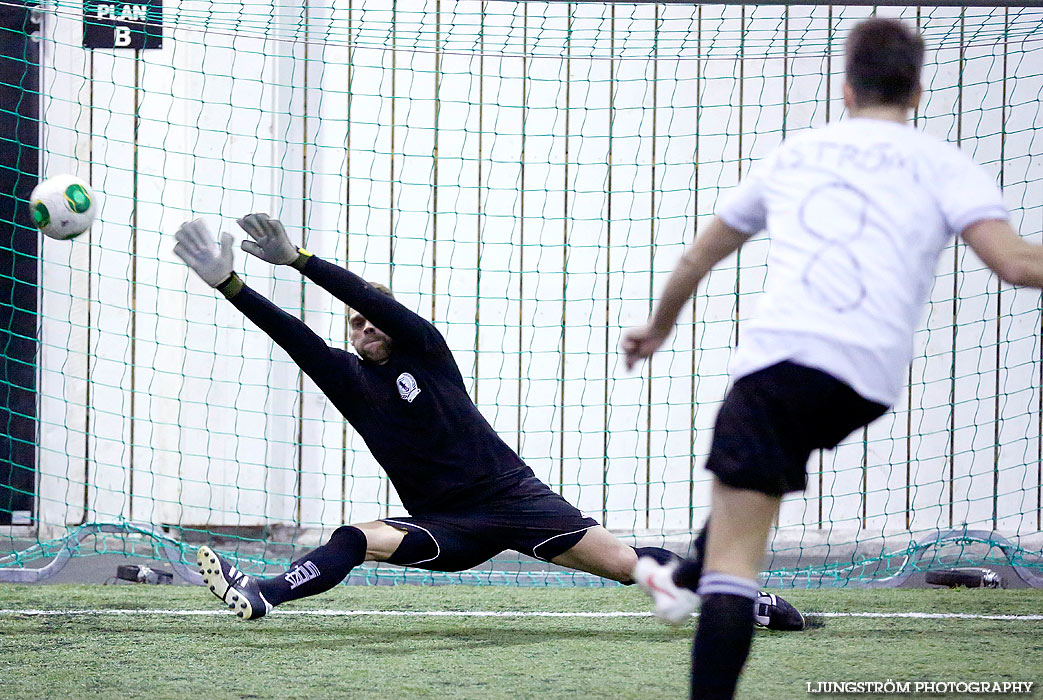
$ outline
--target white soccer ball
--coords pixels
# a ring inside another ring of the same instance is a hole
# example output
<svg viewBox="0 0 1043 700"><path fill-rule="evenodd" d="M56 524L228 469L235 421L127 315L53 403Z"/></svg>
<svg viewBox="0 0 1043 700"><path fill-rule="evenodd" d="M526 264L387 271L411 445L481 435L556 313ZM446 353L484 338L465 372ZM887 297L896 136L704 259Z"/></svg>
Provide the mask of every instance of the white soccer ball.
<svg viewBox="0 0 1043 700"><path fill-rule="evenodd" d="M44 235L57 240L68 240L80 235L90 227L94 220L98 210L98 201L93 191L85 181L73 175L58 175L43 180L33 190L30 196L30 208L34 223Z"/></svg>

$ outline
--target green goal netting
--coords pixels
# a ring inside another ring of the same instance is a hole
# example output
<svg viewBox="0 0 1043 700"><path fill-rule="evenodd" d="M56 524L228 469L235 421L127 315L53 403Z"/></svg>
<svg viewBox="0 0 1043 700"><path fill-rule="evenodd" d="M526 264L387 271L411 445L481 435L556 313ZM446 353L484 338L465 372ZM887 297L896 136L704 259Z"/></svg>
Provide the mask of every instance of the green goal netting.
<svg viewBox="0 0 1043 700"><path fill-rule="evenodd" d="M294 241L373 280L390 282L398 298L442 329L480 410L543 480L630 543L663 544L682 553L708 513L709 478L703 467L732 349L757 306L769 240L759 237L709 277L667 348L629 376L615 351L621 330L644 319L662 280L724 192L789 133L842 118L842 46L848 30L873 7L825 6L327 0L314 2L156 0L137 2L45 2L0 2L0 155L0 580L24 580L64 557L117 552L187 563L206 541L250 571L279 568L342 525L402 513L394 491L358 437L285 354L174 257L172 234L181 222L197 216L236 234L235 219L250 211L266 211L284 221ZM1043 571L1043 315L1039 292L1005 286L958 240L944 254L902 399L886 416L811 462L808 492L785 499L766 564L770 584L809 585L897 582L916 569L984 562L1010 563L1029 580ZM892 7L876 10L919 25L929 48L918 127L958 145L995 175L1022 235L1037 241L1043 228L1043 9L1027 7ZM24 198L41 176L74 173L89 181L102 200L91 232L71 241L44 239L31 227ZM237 266L246 281L337 346L346 347L345 309L316 285L238 253ZM601 585L602 581L509 554L472 572L441 574L366 565L349 580Z"/></svg>

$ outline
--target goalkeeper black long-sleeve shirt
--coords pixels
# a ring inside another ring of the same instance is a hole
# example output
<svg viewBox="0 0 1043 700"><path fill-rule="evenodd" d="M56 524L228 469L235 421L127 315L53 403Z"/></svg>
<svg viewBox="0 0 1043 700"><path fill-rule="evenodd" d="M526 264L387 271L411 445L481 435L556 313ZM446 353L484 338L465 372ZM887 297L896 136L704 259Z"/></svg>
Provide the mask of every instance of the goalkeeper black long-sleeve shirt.
<svg viewBox="0 0 1043 700"><path fill-rule="evenodd" d="M288 353L358 432L393 483L406 509L412 514L453 511L461 507L492 499L534 474L513 449L503 441L478 410L468 394L459 369L442 335L433 325L349 271L313 256L303 266L303 274L359 313L392 339L391 357L384 365L366 361L347 351L331 347L299 319L282 310L246 285L230 299L233 304Z"/></svg>

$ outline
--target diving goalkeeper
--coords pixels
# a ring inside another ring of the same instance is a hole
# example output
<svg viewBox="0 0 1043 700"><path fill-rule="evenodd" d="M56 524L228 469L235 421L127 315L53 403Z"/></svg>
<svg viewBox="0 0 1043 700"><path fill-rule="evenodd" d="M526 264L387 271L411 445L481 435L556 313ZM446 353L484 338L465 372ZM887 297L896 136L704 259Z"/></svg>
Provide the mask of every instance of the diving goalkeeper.
<svg viewBox="0 0 1043 700"><path fill-rule="evenodd" d="M177 232L174 253L284 349L354 427L392 481L409 516L343 526L334 531L328 542L292 563L288 572L268 579L245 575L206 546L199 548L197 562L208 589L244 619L260 618L278 604L328 591L366 560L438 571L458 571L475 567L508 548L538 559L628 584L639 555L666 562L674 555L655 547L631 548L549 488L496 433L471 400L458 367L440 331L396 301L388 288L370 283L293 245L280 222L262 214L249 214L237 222L249 236L241 249L269 263L294 267L348 306L350 342L358 355L329 346L300 320L291 316L247 286L233 271L231 235L225 233L218 244L202 219L186 223ZM800 613L774 596L764 596L770 610L762 622L774 628L802 628Z"/></svg>

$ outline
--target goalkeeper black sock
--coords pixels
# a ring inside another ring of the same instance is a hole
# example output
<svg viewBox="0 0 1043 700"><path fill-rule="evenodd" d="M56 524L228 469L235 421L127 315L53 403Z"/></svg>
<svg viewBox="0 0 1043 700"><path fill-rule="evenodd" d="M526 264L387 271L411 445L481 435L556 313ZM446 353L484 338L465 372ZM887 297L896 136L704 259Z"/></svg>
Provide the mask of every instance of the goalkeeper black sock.
<svg viewBox="0 0 1043 700"><path fill-rule="evenodd" d="M341 582L351 570L365 561L367 541L364 533L356 527L342 526L335 531L328 542L293 562L290 569L282 575L258 581L259 588L265 599L273 606L289 601L325 592Z"/></svg>
<svg viewBox="0 0 1043 700"><path fill-rule="evenodd" d="M677 554L663 548L655 547L633 547L638 557L649 557L655 560L658 564L663 565L667 564L672 561L681 559Z"/></svg>
<svg viewBox="0 0 1043 700"><path fill-rule="evenodd" d="M699 591L702 601L698 625L692 649L691 696L694 700L730 700L734 695L740 674L748 656L754 630L754 600L757 594L756 582L725 574L710 572L703 576Z"/></svg>
<svg viewBox="0 0 1043 700"><path fill-rule="evenodd" d="M702 572L707 533L707 529L705 526L690 547L691 557L683 561L674 572L673 580L676 585L686 588L694 592L698 591Z"/></svg>

